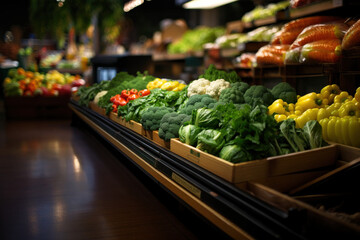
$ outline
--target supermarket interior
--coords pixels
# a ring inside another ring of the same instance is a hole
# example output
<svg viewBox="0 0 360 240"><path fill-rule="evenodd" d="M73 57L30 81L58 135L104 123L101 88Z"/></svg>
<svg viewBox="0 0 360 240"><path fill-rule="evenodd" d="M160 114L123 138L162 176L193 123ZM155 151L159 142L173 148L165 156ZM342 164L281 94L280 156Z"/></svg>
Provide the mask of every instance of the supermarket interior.
<svg viewBox="0 0 360 240"><path fill-rule="evenodd" d="M360 239L360 190L353 187L360 183L360 30L359 0L114 0L92 1L70 0L19 0L2 2L0 14L0 239L180 239Z"/></svg>

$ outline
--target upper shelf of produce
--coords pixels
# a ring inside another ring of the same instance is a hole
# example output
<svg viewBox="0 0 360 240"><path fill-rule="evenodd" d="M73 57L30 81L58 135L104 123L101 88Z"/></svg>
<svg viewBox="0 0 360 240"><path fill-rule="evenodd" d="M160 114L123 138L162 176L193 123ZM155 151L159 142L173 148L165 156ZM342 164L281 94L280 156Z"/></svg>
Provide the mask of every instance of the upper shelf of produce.
<svg viewBox="0 0 360 240"><path fill-rule="evenodd" d="M308 4L298 8L290 8L289 13L290 19L293 19L313 14L320 13L326 11L331 10L345 6L350 4L351 1L345 0L324 0L322 1L316 1L310 4Z"/></svg>
<svg viewBox="0 0 360 240"><path fill-rule="evenodd" d="M280 22L290 21L291 20L316 14L322 14L326 12L345 8L350 10L354 10L352 7L360 5L360 1L342 0L318 0L311 3L294 8L294 7L283 5L281 3L279 7L274 7L270 4L264 8L256 8L243 16L242 20L244 25L244 28L249 29L261 26L273 24ZM347 13L348 17L350 15Z"/></svg>

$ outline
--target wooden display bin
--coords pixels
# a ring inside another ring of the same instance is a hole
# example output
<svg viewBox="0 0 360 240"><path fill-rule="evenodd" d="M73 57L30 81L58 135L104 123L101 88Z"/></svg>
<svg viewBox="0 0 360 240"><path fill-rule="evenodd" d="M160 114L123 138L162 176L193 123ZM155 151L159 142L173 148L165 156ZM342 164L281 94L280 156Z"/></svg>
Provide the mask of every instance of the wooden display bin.
<svg viewBox="0 0 360 240"><path fill-rule="evenodd" d="M303 213L302 215L305 219L302 221L304 233L313 239L360 239L360 226L359 222L360 208L358 203L360 200L360 191L357 185L360 180L360 149L341 145L336 145L337 153L337 158L335 164L328 168L322 171L310 171L301 175L308 174L306 178L298 178L297 174L290 174L281 176L276 183L270 179L266 179L253 181L247 183L245 189L258 198L286 212L297 210ZM309 177L311 173L314 177ZM297 185L293 183L297 181Z"/></svg>
<svg viewBox="0 0 360 240"><path fill-rule="evenodd" d="M295 173L330 166L334 164L339 153L336 145L331 145L317 149L309 150L297 153L293 153L259 160L255 160L236 164L232 163L210 154L204 152L196 148L181 142L177 139L171 139L170 150L182 157L198 165L220 177L232 183L241 185L244 182L252 180L261 179L278 176L291 173Z"/></svg>
<svg viewBox="0 0 360 240"><path fill-rule="evenodd" d="M106 115L106 113L105 109L102 108L97 105L97 104L92 101L90 102L89 103L89 108L94 111L103 116L108 117L108 115Z"/></svg>
<svg viewBox="0 0 360 240"><path fill-rule="evenodd" d="M115 122L118 123L118 124L123 126L126 127L126 123L125 119L113 112L112 111L109 115L110 119Z"/></svg>
<svg viewBox="0 0 360 240"><path fill-rule="evenodd" d="M157 144L165 148L170 149L171 149L170 147L170 143L172 142L167 142L160 138L159 135L158 131L153 131L153 138L152 140Z"/></svg>
<svg viewBox="0 0 360 240"><path fill-rule="evenodd" d="M141 124L132 120L128 121L130 122L125 122L125 126L131 130L143 136L145 136L145 132L143 131L145 131Z"/></svg>

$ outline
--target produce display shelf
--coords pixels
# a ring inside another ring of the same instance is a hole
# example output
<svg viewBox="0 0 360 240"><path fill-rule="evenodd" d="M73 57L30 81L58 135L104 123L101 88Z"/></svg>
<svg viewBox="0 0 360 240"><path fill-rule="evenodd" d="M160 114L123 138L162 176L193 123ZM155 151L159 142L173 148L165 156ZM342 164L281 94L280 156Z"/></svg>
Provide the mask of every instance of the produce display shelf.
<svg viewBox="0 0 360 240"><path fill-rule="evenodd" d="M230 183L163 147L104 116L88 108L79 106L76 101L71 100L69 105L75 115L87 124L118 150L128 156L129 160L150 176L153 180L166 189L182 202L201 215L234 239L305 239L299 233L304 218L301 211L295 209L287 211L283 211L263 201L236 187Z"/></svg>
<svg viewBox="0 0 360 240"><path fill-rule="evenodd" d="M294 19L302 17L323 12L330 10L332 10L343 7L348 6L353 3L351 2L356 2L358 1L338 0L325 0L321 1L317 1L307 5L301 7L295 8L291 8L290 10L290 14L289 14L291 19Z"/></svg>

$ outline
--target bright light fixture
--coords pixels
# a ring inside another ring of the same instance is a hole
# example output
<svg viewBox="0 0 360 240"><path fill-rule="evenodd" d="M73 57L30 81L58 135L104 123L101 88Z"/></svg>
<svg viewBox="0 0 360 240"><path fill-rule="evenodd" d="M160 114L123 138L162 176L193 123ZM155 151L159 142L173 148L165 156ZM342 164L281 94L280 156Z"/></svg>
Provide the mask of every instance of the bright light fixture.
<svg viewBox="0 0 360 240"><path fill-rule="evenodd" d="M210 9L218 7L229 3L237 1L238 0L193 0L189 2L188 2L183 5L184 8L189 9Z"/></svg>

